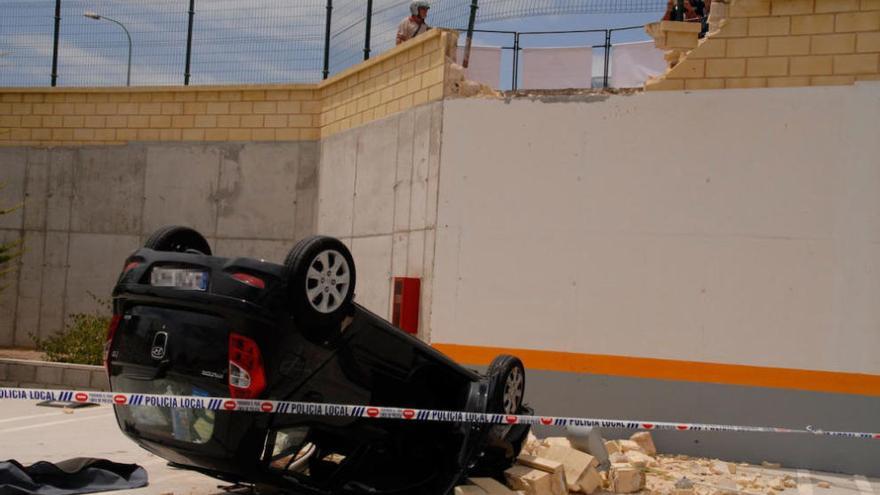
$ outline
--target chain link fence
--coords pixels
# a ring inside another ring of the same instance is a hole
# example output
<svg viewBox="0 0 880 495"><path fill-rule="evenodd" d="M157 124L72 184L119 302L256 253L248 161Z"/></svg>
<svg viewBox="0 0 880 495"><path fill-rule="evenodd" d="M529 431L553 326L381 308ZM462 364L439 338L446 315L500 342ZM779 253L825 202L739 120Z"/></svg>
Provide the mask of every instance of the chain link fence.
<svg viewBox="0 0 880 495"><path fill-rule="evenodd" d="M131 39L131 85L152 85L270 83L311 83L338 72L393 47L398 22L408 13L409 0L149 0L0 0L0 86L118 86L126 84L129 52L128 34ZM478 0L477 25L501 20L547 15L580 14L617 14L662 12L667 0ZM466 29L474 0L434 0L430 20L433 26ZM85 13L94 13L101 18L85 17Z"/></svg>

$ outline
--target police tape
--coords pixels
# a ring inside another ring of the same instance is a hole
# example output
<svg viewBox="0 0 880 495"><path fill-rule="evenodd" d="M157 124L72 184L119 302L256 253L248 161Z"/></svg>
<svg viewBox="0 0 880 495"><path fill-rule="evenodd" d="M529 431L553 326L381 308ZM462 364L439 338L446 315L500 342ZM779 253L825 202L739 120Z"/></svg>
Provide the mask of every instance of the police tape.
<svg viewBox="0 0 880 495"><path fill-rule="evenodd" d="M105 404L121 406L137 406L216 411L286 414L291 415L401 420L406 421L491 424L496 425L524 425L566 427L592 427L637 430L652 430L805 434L880 440L880 433L826 431L809 426L799 429L758 426L742 426L713 424L569 417L520 415L374 406L209 397L110 392L59 390L0 387L0 400L18 400Z"/></svg>

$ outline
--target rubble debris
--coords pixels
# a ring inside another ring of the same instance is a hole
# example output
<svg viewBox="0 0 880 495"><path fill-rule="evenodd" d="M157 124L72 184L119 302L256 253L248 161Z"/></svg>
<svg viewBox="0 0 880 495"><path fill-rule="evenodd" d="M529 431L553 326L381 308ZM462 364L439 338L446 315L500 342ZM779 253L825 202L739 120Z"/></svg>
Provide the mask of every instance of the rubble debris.
<svg viewBox="0 0 880 495"><path fill-rule="evenodd" d="M829 482L823 481L821 481L817 483L818 488L829 489L831 488L831 484Z"/></svg>
<svg viewBox="0 0 880 495"><path fill-rule="evenodd" d="M633 434L630 438L630 440L638 444L642 451L649 456L653 456L657 455L657 451L650 432L640 432Z"/></svg>
<svg viewBox="0 0 880 495"><path fill-rule="evenodd" d="M598 462L594 456L563 445L552 445L539 448L536 454L543 458L562 463L568 490L577 491L590 495L602 486L602 480L597 470Z"/></svg>
<svg viewBox="0 0 880 495"><path fill-rule="evenodd" d="M717 475L736 474L736 466L729 463L723 462L719 460L714 460L710 466L710 470L713 474Z"/></svg>
<svg viewBox="0 0 880 495"><path fill-rule="evenodd" d="M609 490L615 493L634 493L642 490L646 485L646 476L643 470L628 464L613 464L609 473Z"/></svg>
<svg viewBox="0 0 880 495"><path fill-rule="evenodd" d="M455 487L454 491L454 495L484 495L488 493L481 488L477 486L471 485L461 485Z"/></svg>
<svg viewBox="0 0 880 495"><path fill-rule="evenodd" d="M627 460L628 463L634 466L639 467L654 467L658 465L658 462L652 457L640 451L631 450L623 454Z"/></svg>
<svg viewBox="0 0 880 495"><path fill-rule="evenodd" d="M571 443L570 440L564 437L548 437L542 441L542 445L546 447L555 446L560 446L568 448L574 448Z"/></svg>
<svg viewBox="0 0 880 495"><path fill-rule="evenodd" d="M550 473L518 464L511 467L504 472L505 478L509 487L515 490L520 490L524 491L526 495L567 495L565 492L553 491L556 487L553 482L553 477Z"/></svg>
<svg viewBox="0 0 880 495"><path fill-rule="evenodd" d="M766 461L762 461L762 465L763 467L776 469L781 468L781 464L779 463L770 462Z"/></svg>
<svg viewBox="0 0 880 495"><path fill-rule="evenodd" d="M467 493L473 494L504 495L511 495L515 493L503 484L491 478L472 478L468 481L481 491L476 493L472 491Z"/></svg>
<svg viewBox="0 0 880 495"><path fill-rule="evenodd" d="M571 426L567 426L565 430L566 432L566 438L570 441L571 447L594 456L599 463L598 470L603 471L607 470L610 466L609 455L605 447L605 443L602 437L599 429L591 427Z"/></svg>
<svg viewBox="0 0 880 495"><path fill-rule="evenodd" d="M519 464L549 473L552 477L553 492L566 494L568 490L564 469L564 465L560 462L534 456L526 455L520 455L517 460Z"/></svg>

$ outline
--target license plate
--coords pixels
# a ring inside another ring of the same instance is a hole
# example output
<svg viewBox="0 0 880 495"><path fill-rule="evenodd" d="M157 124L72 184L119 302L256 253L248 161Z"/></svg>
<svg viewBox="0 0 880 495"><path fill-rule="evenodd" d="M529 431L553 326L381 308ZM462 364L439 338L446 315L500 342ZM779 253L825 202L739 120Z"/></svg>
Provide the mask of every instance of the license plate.
<svg viewBox="0 0 880 495"><path fill-rule="evenodd" d="M204 270L181 268L169 268L157 267L152 270L151 277L151 285L161 287L171 287L179 289L205 291L208 286L208 273Z"/></svg>

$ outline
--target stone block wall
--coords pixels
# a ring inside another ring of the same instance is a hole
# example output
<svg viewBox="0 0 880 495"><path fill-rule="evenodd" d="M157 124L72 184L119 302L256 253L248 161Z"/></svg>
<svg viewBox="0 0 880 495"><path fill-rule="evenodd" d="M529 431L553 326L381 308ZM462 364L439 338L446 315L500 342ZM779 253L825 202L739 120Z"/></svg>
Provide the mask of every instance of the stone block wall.
<svg viewBox="0 0 880 495"><path fill-rule="evenodd" d="M448 54L457 41L457 33L437 29L318 84L306 85L223 86L139 88L0 88L0 146L55 146L118 145L135 142L313 141L443 97Z"/></svg>
<svg viewBox="0 0 880 495"><path fill-rule="evenodd" d="M649 90L677 90L846 85L865 80L880 80L880 0L733 0L730 5L728 18L722 22L720 30L707 36L674 67L645 86Z"/></svg>
<svg viewBox="0 0 880 495"><path fill-rule="evenodd" d="M458 33L439 30L433 30L428 33L364 63L354 67L336 76L334 83L321 89L322 106L321 121L322 138L429 102L442 99L444 95L444 81L447 65L447 56L454 56Z"/></svg>

